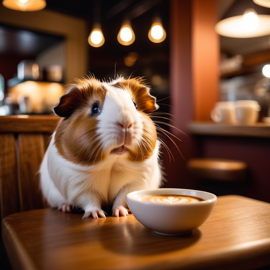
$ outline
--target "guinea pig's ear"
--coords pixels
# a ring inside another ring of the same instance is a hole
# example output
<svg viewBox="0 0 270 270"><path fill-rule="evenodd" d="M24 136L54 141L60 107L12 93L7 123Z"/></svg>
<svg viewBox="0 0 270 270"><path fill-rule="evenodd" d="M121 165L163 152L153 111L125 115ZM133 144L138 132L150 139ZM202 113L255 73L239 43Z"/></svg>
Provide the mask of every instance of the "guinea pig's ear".
<svg viewBox="0 0 270 270"><path fill-rule="evenodd" d="M147 113L150 113L155 111L159 109L159 105L156 102L156 97L152 96L150 93L150 88L149 88L145 86L139 90L137 94L137 98L138 100L137 104L139 108L142 107L143 111Z"/></svg>
<svg viewBox="0 0 270 270"><path fill-rule="evenodd" d="M129 88L131 88L132 91L139 111L142 111L146 113L150 113L156 111L159 107L156 102L156 98L150 94L150 88L149 88L146 86L137 82L137 83L133 85L134 86ZM129 84L131 87L132 83L129 82Z"/></svg>
<svg viewBox="0 0 270 270"><path fill-rule="evenodd" d="M59 102L53 109L56 115L60 116L61 117L67 118L77 109L87 104L86 100L81 90L74 86L70 89L69 89L67 93L60 98Z"/></svg>

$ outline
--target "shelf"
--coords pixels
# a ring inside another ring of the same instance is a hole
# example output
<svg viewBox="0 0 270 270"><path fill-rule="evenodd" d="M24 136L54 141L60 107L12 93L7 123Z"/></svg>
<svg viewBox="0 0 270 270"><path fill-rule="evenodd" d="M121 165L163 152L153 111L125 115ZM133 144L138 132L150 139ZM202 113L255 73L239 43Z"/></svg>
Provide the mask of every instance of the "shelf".
<svg viewBox="0 0 270 270"><path fill-rule="evenodd" d="M29 79L31 78L27 79L20 79L16 77L13 78L9 80L8 80L7 84L9 88L13 87L21 83L28 81L38 82L53 83L57 83L61 84L65 83L62 81L58 82L60 81L51 81L39 80Z"/></svg>
<svg viewBox="0 0 270 270"><path fill-rule="evenodd" d="M254 53L248 55L244 55L243 58L242 68L241 68L237 70L220 74L220 79L235 77L235 76L246 75L253 73L257 71L260 65L265 64L270 62L270 49Z"/></svg>
<svg viewBox="0 0 270 270"><path fill-rule="evenodd" d="M218 124L211 122L192 122L188 124L188 131L193 135L201 135L220 136L224 136L247 137L251 137L270 138L270 123L258 123L251 125L242 125L222 124Z"/></svg>

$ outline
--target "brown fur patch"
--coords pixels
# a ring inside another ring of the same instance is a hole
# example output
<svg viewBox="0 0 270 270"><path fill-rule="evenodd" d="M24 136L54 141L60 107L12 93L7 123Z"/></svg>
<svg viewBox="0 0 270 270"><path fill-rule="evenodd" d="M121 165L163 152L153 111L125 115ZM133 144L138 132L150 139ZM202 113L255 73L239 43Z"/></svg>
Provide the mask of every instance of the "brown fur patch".
<svg viewBox="0 0 270 270"><path fill-rule="evenodd" d="M104 157L105 153L102 152L101 143L95 132L98 121L97 121L96 117L89 117L90 107L95 101L99 101L102 109L106 93L106 91L101 83L94 79L78 80L78 85L74 86L68 93L61 98L60 102L56 107L56 111L61 113L62 117L66 117L64 121L60 121L58 126L57 126L55 138L55 144L60 155L61 155L66 159L77 164L79 163L83 165L91 165L101 161Z"/></svg>
<svg viewBox="0 0 270 270"><path fill-rule="evenodd" d="M137 110L146 113L150 113L158 109L158 105L156 103L156 98L149 93L149 88L143 84L143 80L139 78L133 78L131 79L124 79L120 81L113 85L111 85L115 87L124 89L130 92L132 99L136 102L137 106Z"/></svg>
<svg viewBox="0 0 270 270"><path fill-rule="evenodd" d="M54 108L55 113L59 116L67 118L71 116L75 110L77 110L82 107L89 106L89 101L94 94L98 94L99 96L104 97L104 98L101 98L102 104L105 97L106 93L106 91L102 84L97 80L93 78L91 79L83 79L77 80L77 85L75 85L70 89L69 89L67 93L61 97L59 102Z"/></svg>
<svg viewBox="0 0 270 270"><path fill-rule="evenodd" d="M130 151L129 156L129 160L134 161L144 161L144 160L149 158L153 153L156 145L157 135L156 129L154 124L152 120L145 114L141 113L143 117L145 120L143 123L143 128L142 141L139 142L139 145L136 146L136 150L133 152Z"/></svg>

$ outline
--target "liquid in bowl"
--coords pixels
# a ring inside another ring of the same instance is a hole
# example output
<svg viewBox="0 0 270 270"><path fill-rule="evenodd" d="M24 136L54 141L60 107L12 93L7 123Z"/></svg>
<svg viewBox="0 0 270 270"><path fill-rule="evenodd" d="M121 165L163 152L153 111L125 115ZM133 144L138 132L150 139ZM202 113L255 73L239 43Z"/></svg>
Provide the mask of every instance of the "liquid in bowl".
<svg viewBox="0 0 270 270"><path fill-rule="evenodd" d="M199 202L206 201L205 199L197 196L188 195L168 194L161 194L157 195L144 195L140 197L138 197L138 200L144 202L156 203L163 204L180 204L195 203Z"/></svg>

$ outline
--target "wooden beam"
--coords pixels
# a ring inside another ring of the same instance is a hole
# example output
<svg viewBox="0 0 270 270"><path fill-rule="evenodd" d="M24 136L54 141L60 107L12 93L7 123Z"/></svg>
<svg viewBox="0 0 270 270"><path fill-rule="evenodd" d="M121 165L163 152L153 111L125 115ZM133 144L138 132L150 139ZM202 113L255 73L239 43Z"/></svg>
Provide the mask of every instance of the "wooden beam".
<svg viewBox="0 0 270 270"><path fill-rule="evenodd" d="M193 82L194 105L195 121L210 120L210 113L218 99L219 83L219 40L214 28L217 21L217 0L192 0L192 60Z"/></svg>

